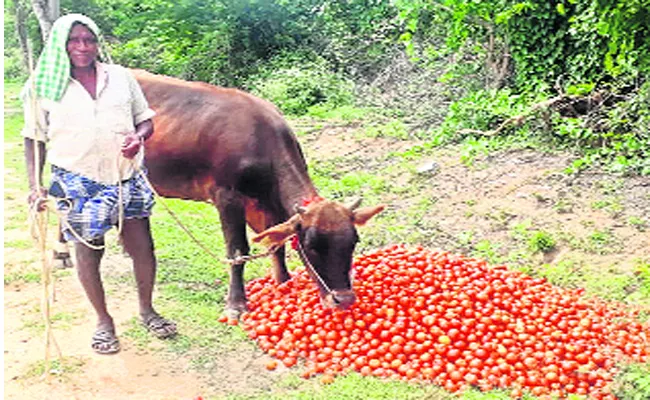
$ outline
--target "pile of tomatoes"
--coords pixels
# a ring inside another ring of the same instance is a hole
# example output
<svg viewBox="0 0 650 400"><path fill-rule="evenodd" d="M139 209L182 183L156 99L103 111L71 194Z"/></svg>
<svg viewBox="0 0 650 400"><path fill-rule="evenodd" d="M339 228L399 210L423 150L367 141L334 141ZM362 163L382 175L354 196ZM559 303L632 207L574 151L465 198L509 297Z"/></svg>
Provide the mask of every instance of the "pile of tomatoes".
<svg viewBox="0 0 650 400"><path fill-rule="evenodd" d="M650 353L650 325L639 323L634 312L619 305L586 298L581 290L564 289L502 266L489 266L486 262L449 253L399 245L395 245L361 255L354 261L356 304L346 311L326 309L321 306L315 285L303 269L297 269L290 281L277 286L270 276L254 280L247 285L250 312L244 315L242 326L264 351L288 367L301 363L305 365L304 378L319 374L329 378L352 370L370 376L432 382L454 392L473 386L485 390L509 388L514 398L529 390L533 395L564 397L571 393L587 395L591 398L612 398L610 384L620 361L648 361Z"/></svg>

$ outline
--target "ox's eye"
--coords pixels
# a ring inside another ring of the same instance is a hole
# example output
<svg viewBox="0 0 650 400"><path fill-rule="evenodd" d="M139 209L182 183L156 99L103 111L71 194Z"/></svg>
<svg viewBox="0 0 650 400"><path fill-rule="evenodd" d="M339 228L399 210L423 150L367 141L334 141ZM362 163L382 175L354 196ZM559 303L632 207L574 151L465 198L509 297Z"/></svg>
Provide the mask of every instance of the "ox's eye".
<svg viewBox="0 0 650 400"><path fill-rule="evenodd" d="M328 250L329 244L325 237L320 236L322 237L317 237L316 240L312 241L309 245L310 249L318 253L326 253Z"/></svg>
<svg viewBox="0 0 650 400"><path fill-rule="evenodd" d="M307 231L306 238L306 245L307 249L317 253L323 253L327 252L328 248L328 242L327 237L317 233L314 229Z"/></svg>

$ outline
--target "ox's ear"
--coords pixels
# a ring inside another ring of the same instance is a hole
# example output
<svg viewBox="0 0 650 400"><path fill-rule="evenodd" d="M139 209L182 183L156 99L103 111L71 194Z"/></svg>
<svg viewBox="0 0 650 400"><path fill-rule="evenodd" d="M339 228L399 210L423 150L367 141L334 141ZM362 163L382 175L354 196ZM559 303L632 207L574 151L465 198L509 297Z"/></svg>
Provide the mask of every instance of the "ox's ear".
<svg viewBox="0 0 650 400"><path fill-rule="evenodd" d="M268 248L276 247L281 245L294 234L297 233L298 227L301 221L301 217L299 213L283 223L273 226L262 232L261 232L251 239L255 243L260 243Z"/></svg>
<svg viewBox="0 0 650 400"><path fill-rule="evenodd" d="M368 220L377 214L385 209L385 205L380 205L378 206L370 207L366 207L357 209L352 212L353 222L357 225L361 225L365 224Z"/></svg>

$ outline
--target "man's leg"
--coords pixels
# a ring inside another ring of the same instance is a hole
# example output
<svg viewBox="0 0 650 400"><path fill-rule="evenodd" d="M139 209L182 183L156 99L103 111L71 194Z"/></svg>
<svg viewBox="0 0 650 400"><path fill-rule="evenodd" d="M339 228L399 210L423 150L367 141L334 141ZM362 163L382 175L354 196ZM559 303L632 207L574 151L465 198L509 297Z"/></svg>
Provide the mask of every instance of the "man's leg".
<svg viewBox="0 0 650 400"><path fill-rule="evenodd" d="M163 318L154 310L152 303L152 297L157 265L154 252L153 240L151 235L149 218L131 218L124 220L122 229L121 238L125 249L132 259L134 271L139 297L139 310L143 322L148 329L157 336L163 338L173 336L176 332L176 327L174 323Z"/></svg>
<svg viewBox="0 0 650 400"><path fill-rule="evenodd" d="M62 231L62 224L59 219L58 234L58 239L53 250L54 268L59 269L71 268L74 266L70 255L69 247L65 238Z"/></svg>
<svg viewBox="0 0 650 400"><path fill-rule="evenodd" d="M115 335L115 329L113 320L107 310L105 299L105 294L101 278L100 269L100 262L103 256L104 250L95 250L88 247L82 243L75 243L75 251L77 263L77 271L79 279L85 291L87 296L97 315L98 320L96 333L93 337L92 346L98 353L113 353L119 351L119 343ZM103 244L103 240L93 242L93 244Z"/></svg>

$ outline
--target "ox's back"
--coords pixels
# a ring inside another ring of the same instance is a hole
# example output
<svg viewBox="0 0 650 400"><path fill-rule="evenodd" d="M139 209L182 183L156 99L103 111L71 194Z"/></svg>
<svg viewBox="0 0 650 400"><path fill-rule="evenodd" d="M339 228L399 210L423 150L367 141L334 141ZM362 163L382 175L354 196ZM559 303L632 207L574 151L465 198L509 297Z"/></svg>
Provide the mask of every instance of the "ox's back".
<svg viewBox="0 0 650 400"><path fill-rule="evenodd" d="M135 69L133 73L141 86L150 105L156 112L154 119L154 135L146 143L146 163L151 180L159 191L165 196L205 201L211 201L217 188L232 188L252 198L273 192L280 197L282 189L278 187L278 181L287 179L287 174L300 185L310 184L304 159L295 138L278 109L270 103L240 90L223 88L199 82L188 82Z"/></svg>

